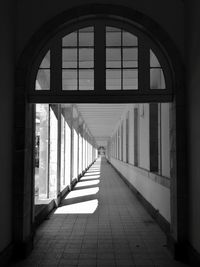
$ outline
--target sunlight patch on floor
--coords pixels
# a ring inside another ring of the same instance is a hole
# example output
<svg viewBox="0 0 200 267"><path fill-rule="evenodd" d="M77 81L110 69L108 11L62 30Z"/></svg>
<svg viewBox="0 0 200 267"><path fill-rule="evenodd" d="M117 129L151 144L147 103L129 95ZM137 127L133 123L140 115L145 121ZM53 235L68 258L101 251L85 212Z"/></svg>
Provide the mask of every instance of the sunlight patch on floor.
<svg viewBox="0 0 200 267"><path fill-rule="evenodd" d="M93 180L91 179L96 179L100 178L100 175L93 175L89 176L83 176L80 180L80 181L87 180L91 180L89 179Z"/></svg>
<svg viewBox="0 0 200 267"><path fill-rule="evenodd" d="M100 172L86 172L88 173L84 174L84 176L89 176L96 175L100 175Z"/></svg>
<svg viewBox="0 0 200 267"><path fill-rule="evenodd" d="M78 182L75 186L75 188L83 187L95 185L99 184L100 180L98 179L90 181L84 181Z"/></svg>
<svg viewBox="0 0 200 267"><path fill-rule="evenodd" d="M64 198L66 199L71 199L73 198L85 196L97 194L99 191L99 187L93 187L95 188L90 188L78 190L72 191Z"/></svg>
<svg viewBox="0 0 200 267"><path fill-rule="evenodd" d="M91 214L95 212L98 206L98 200L96 199L94 200L92 200L78 203L74 204L72 204L60 207L53 213L55 214Z"/></svg>

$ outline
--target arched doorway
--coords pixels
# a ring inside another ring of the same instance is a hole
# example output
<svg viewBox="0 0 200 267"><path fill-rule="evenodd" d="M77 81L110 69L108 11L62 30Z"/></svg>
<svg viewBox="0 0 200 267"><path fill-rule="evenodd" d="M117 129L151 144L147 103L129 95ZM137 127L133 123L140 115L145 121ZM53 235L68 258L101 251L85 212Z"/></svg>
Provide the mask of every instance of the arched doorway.
<svg viewBox="0 0 200 267"><path fill-rule="evenodd" d="M186 208L181 203L183 199L186 187L180 186L180 178L183 182L184 168L184 138L183 133L184 125L181 119L183 115L183 92L181 82L181 66L174 47L170 40L157 24L137 12L120 7L99 5L91 5L68 11L44 26L35 36L22 57L18 66L16 96L16 123L15 170L16 176L15 183L17 203L14 216L15 220L14 231L15 242L21 245L31 245L34 231L33 200L33 154L32 150L34 141L32 133L34 128L33 121L34 103L129 103L172 102L171 121L177 131L172 134L171 143L171 169L171 235L175 242L184 241L187 233L186 224L182 225L181 218L186 214ZM81 60L86 54L90 59L86 65L81 65ZM87 43L80 44L82 34L88 34ZM118 45L112 43L110 36L117 36ZM74 55L72 60L63 60L70 55ZM176 139L181 134L182 138ZM115 64L111 62L113 57ZM35 85L35 80L39 82ZM157 77L160 77L158 82Z"/></svg>

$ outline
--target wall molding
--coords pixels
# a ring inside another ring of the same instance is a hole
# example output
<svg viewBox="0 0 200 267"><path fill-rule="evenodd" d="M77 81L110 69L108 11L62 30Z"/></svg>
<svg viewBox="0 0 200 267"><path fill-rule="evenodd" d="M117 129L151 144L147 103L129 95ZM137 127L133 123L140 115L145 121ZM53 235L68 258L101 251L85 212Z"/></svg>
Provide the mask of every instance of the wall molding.
<svg viewBox="0 0 200 267"><path fill-rule="evenodd" d="M150 179L156 183L157 183L165 187L170 188L170 183L171 179L165 176L162 176L154 172L152 172L146 169L139 167L135 166L131 163L127 163L116 158L113 158L113 159L118 161L131 168L134 169L135 172L141 174L145 177L149 179Z"/></svg>

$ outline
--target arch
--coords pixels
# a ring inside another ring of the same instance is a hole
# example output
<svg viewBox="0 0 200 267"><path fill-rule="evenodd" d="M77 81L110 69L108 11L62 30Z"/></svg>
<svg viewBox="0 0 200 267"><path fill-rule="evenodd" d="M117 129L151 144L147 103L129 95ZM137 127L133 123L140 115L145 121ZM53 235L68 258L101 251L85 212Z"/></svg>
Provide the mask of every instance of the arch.
<svg viewBox="0 0 200 267"><path fill-rule="evenodd" d="M34 96L29 93L28 88L35 74L33 74L33 66L38 66L45 53L47 52L47 45L50 43L56 46L55 38L64 29L73 28L73 25L84 23L89 20L93 20L103 16L109 19L120 21L133 27L144 34L157 47L159 47L158 54L160 53L159 58L164 58L167 63L169 71L174 95L170 99L173 103L171 119L176 130L171 141L173 147L177 149L171 152L171 157L176 164L172 169L171 194L172 211L171 232L169 240L175 243L182 243L186 240L187 232L187 225L182 225L181 218L186 217L186 204L187 199L184 197L188 186L184 183L186 179L185 164L185 139L184 135L185 125L183 120L184 116L184 87L182 79L183 75L182 63L179 56L179 53L170 38L157 23L143 14L125 7L112 5L91 4L82 6L68 10L57 16L52 20L44 25L32 38L23 53L17 65L16 79L15 106L15 134L14 171L15 175L14 180L15 195L18 196L18 203L14 203L15 207L14 212L14 238L18 252L21 246L32 244L34 229L33 204L33 173L31 172L33 163L32 147L33 141L31 137L34 127L32 120L32 115L34 111L34 106L30 103L35 101ZM82 94L66 94L67 98L63 101L77 102L77 96L80 102L111 102L110 98L97 95L88 98L89 94ZM112 102L118 103L121 95L120 101L124 102L130 102L130 96L127 92L123 94L112 94ZM40 102L51 102L44 94L40 94ZM54 95L54 102L60 102L61 98ZM137 102L145 102L142 95ZM151 101L157 101L158 97L152 98ZM183 182L185 186L181 186Z"/></svg>
<svg viewBox="0 0 200 267"><path fill-rule="evenodd" d="M49 101L55 102L55 96L59 102L66 98L70 101L72 96L82 97L90 98L92 102L95 95L99 101L112 101L113 96L119 96L128 102L132 97L134 102L141 102L141 97L143 102L149 102L153 101L162 102L171 101L173 94L173 87L170 68L168 61L155 43L137 28L133 25L122 20L122 19L103 16L92 19L87 19L59 31L46 45L45 57L39 53L32 67L32 71L30 79L29 90L30 101L34 101L43 97ZM91 56L90 62L87 62L87 66L80 60L83 55L81 51ZM84 85L84 81L80 78L83 73L88 75L89 79L89 91ZM91 44L85 45L82 39L83 34L87 34ZM116 43L111 43L109 37L115 35ZM110 81L114 81L115 86L110 85ZM37 79L37 86L35 89L35 79ZM70 80L74 85L68 84ZM131 57L133 58L131 62L129 61ZM67 60L69 56L71 61ZM91 31L88 33L83 31Z"/></svg>

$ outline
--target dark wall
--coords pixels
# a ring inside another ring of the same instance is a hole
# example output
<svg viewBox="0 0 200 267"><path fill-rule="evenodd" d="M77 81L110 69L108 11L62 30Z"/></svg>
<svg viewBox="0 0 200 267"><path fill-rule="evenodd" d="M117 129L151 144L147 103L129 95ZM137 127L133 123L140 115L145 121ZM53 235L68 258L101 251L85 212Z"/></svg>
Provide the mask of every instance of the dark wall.
<svg viewBox="0 0 200 267"><path fill-rule="evenodd" d="M36 32L44 23L50 20L57 15L70 8L90 3L99 3L104 4L108 3L116 5L121 5L125 6L130 7L147 15L161 25L166 32L168 33L183 55L183 47L184 49L183 40L183 10L184 8L183 1L179 0L135 0L72 0L74 1L64 0L55 1L51 0L28 0L19 0L18 3L18 26L17 47L17 51L18 57L32 35L32 34Z"/></svg>
<svg viewBox="0 0 200 267"><path fill-rule="evenodd" d="M0 196L0 252L4 250L12 241L12 153L13 145L12 141L13 127L13 104L14 82L14 12L14 1L10 0L0 0L0 32L1 36L0 47L0 74L1 72L0 85L1 96L0 99L0 116L1 120L0 127Z"/></svg>
<svg viewBox="0 0 200 267"><path fill-rule="evenodd" d="M200 251L200 184L200 0L188 0L187 3L185 20L186 34L185 36L187 44L187 60L188 82L187 87L188 123L188 153L189 169L190 199L189 214L190 234L189 238L192 245L199 253Z"/></svg>

